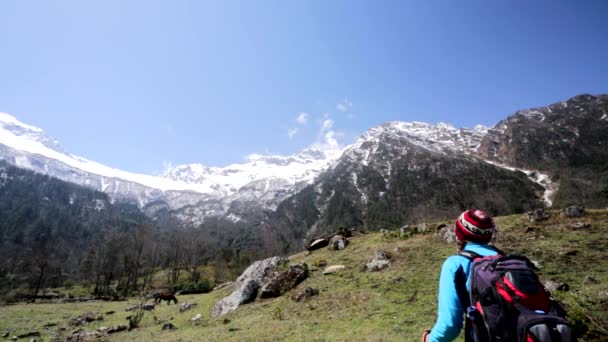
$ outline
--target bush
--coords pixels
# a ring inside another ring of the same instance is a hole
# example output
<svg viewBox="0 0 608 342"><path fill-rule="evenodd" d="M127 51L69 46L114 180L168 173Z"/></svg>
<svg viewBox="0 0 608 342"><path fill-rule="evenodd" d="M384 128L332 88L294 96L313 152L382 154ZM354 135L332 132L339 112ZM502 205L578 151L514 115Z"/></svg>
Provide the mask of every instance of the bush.
<svg viewBox="0 0 608 342"><path fill-rule="evenodd" d="M171 285L171 289L174 293L179 291L184 292L192 292L205 293L209 292L214 288L214 284L208 280L203 278L197 281L184 280L176 282Z"/></svg>

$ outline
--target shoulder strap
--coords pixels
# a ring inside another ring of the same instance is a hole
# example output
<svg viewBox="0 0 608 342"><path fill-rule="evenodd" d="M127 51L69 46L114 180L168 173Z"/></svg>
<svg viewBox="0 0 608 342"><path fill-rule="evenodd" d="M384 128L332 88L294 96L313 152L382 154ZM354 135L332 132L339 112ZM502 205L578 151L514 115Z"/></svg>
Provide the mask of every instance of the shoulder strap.
<svg viewBox="0 0 608 342"><path fill-rule="evenodd" d="M458 255L462 256L470 260L471 261L475 260L473 259L481 258L481 255L472 251L464 250L460 251L458 251Z"/></svg>

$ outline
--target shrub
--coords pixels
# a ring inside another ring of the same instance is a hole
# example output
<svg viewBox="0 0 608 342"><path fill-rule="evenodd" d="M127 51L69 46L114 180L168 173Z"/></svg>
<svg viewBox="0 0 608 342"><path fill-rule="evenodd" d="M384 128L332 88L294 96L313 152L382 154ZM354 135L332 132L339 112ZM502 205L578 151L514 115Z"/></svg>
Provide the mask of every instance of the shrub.
<svg viewBox="0 0 608 342"><path fill-rule="evenodd" d="M209 292L213 289L214 285L212 282L207 279L202 278L197 281L184 280L176 282L171 285L171 289L173 292L184 291L199 291L203 293Z"/></svg>

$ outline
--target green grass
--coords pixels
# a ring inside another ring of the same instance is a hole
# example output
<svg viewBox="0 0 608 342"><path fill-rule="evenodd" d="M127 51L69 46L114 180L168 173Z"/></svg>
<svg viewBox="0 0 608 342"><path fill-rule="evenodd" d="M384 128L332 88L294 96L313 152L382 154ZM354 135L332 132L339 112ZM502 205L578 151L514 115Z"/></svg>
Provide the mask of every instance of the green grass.
<svg viewBox="0 0 608 342"><path fill-rule="evenodd" d="M435 233L414 236L405 240L397 239L386 240L378 232L353 239L344 251L322 250L294 255L291 260L314 265L325 259L329 265L342 264L347 268L333 275L322 275L320 270L314 271L297 289L310 286L321 290L319 295L304 303L294 303L287 294L279 298L258 301L243 306L234 312L216 319L209 317L213 304L231 292L231 287L203 295L178 296L180 302L188 301L198 303L197 308L181 314L177 305L159 305L154 313L146 313L138 330L110 335L110 341L335 341L418 341L423 329L432 327L435 318L437 287L440 267L444 259L455 252L455 247L441 242ZM587 324L588 333L581 341L599 341L608 337L598 333L608 329L608 265L608 210L597 210L580 219L565 219L555 213L550 220L532 224L522 215L501 217L496 220L501 233L495 244L508 252L524 253L541 264L540 278L561 281L570 285L570 292L555 294L567 306L574 322ZM69 318L88 311L106 312L112 310L117 312L112 315L104 315L104 321L93 323L83 328L89 329L126 323L126 307L137 302L135 298L128 302L100 302L73 304L23 304L0 307L0 334L11 328L17 329L10 336L38 330L47 341L51 332L63 327L69 332L78 329L67 325ZM380 272L370 273L362 270L363 266L379 249L389 252L392 257L392 266ZM593 226L577 231L570 230L568 225L577 221L590 221ZM162 322L170 322L179 328L174 331L161 331ZM197 313L204 315L199 325L193 326L189 320ZM586 275L594 278L596 282L583 284ZM58 326L44 329L43 324L56 322ZM526 227L533 228L526 233Z"/></svg>

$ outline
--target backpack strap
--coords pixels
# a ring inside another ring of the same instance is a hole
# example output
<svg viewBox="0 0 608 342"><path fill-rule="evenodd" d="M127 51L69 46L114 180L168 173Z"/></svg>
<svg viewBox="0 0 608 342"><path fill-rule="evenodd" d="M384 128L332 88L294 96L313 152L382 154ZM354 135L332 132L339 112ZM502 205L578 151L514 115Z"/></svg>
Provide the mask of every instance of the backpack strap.
<svg viewBox="0 0 608 342"><path fill-rule="evenodd" d="M472 261L478 258L481 258L482 256L475 252L466 250L463 250L458 252L458 255L462 256Z"/></svg>

